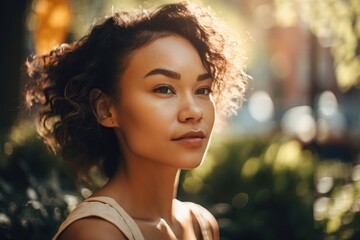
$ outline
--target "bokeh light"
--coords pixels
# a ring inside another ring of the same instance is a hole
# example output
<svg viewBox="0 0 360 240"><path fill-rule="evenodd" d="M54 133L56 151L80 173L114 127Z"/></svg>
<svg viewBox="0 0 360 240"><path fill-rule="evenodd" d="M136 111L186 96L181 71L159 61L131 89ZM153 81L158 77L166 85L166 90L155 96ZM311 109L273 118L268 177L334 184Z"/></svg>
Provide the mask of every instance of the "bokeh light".
<svg viewBox="0 0 360 240"><path fill-rule="evenodd" d="M226 44L236 44L239 50L232 54L244 57L239 64L246 65L246 72L252 76L243 108L229 122L222 133L213 136L213 143L201 167L181 173L178 196L181 200L197 202L209 209L220 225L221 239L320 239L348 239L355 240L360 239L360 114L359 106L360 62L360 0L325 0L317 1L305 0L225 1L203 0L224 22L237 42L231 41ZM35 132L34 119L24 111L18 95L10 96L18 101L12 106L8 94L1 106L10 109L8 114L1 115L1 124L13 113L19 110L19 119L14 119L12 127L1 129L2 133L0 147L0 239L23 239L31 237L35 239L49 239L68 213L82 200L107 181L96 168L91 169L92 185L76 182L59 157L50 155ZM25 59L18 59L18 64L7 64L14 58L35 53L42 54L52 49L54 45L77 40L88 31L94 20L118 10L143 9L175 0L156 0L152 1L132 0L121 1L115 0L33 0L27 2L28 12L18 15L11 9L2 10L14 19L25 19L22 35L10 36L11 32L20 29L19 25L11 25L13 21L6 22L11 28L3 38L9 34L11 41L2 45L11 50L4 60L6 68L12 71L13 75L1 76L5 83L21 95L17 82L25 82L18 74ZM14 46L15 39L23 39L24 46Z"/></svg>
<svg viewBox="0 0 360 240"><path fill-rule="evenodd" d="M271 120L274 114L274 105L271 98L269 94L264 91L255 91L251 96L249 100L249 110L254 119L260 122L264 122L269 121Z"/></svg>
<svg viewBox="0 0 360 240"><path fill-rule="evenodd" d="M315 120L313 116L312 109L308 106L298 106L300 107L295 107L287 111L283 116L281 125L284 132L289 135L297 137L304 142L308 142L312 140L316 135L317 128Z"/></svg>

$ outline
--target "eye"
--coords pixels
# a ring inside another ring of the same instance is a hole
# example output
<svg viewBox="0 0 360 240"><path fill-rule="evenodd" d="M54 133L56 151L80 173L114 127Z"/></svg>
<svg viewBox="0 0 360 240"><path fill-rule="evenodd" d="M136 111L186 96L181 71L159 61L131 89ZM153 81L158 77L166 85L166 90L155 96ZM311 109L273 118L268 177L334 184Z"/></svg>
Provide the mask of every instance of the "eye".
<svg viewBox="0 0 360 240"><path fill-rule="evenodd" d="M201 88L196 91L197 94L204 95L209 95L211 92L211 88L207 87L203 87L205 88Z"/></svg>
<svg viewBox="0 0 360 240"><path fill-rule="evenodd" d="M164 94L175 94L175 93L171 87L164 85L162 85L157 87L153 90L155 93Z"/></svg>

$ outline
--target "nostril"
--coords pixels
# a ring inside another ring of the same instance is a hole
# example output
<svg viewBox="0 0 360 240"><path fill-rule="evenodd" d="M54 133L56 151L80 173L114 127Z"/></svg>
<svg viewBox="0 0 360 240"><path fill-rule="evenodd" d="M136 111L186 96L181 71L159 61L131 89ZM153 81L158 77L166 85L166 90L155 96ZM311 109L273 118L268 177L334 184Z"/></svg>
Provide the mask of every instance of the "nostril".
<svg viewBox="0 0 360 240"><path fill-rule="evenodd" d="M185 113L181 113L184 115L180 116L180 121L185 122L197 122L201 121L202 117L203 119L203 115L202 111L189 111Z"/></svg>
<svg viewBox="0 0 360 240"><path fill-rule="evenodd" d="M200 121L203 117L203 109L199 106L194 98L191 97L193 96L188 96L187 98L183 98L184 101L181 101L180 109L179 110L178 114L178 118L180 122L196 122Z"/></svg>

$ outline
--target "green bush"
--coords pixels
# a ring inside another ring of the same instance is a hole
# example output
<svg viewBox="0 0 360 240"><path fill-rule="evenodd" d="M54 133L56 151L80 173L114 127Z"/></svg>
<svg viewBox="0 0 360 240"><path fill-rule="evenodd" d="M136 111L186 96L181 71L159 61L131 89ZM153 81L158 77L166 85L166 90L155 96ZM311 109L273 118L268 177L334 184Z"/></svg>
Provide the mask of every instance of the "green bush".
<svg viewBox="0 0 360 240"><path fill-rule="evenodd" d="M303 150L300 142L294 141L253 139L239 140L235 139L227 143L217 144L209 150L209 153L204 163L200 168L184 173L183 178L182 190L180 196L185 199L195 199L210 209L219 221L222 239L320 239L320 231L315 229L313 219L312 204L314 199L313 176L316 160L310 151Z"/></svg>
<svg viewBox="0 0 360 240"><path fill-rule="evenodd" d="M12 133L5 145L6 147L0 157L0 239L50 239L55 233L60 224L68 214L70 209L81 197L78 185L72 176L64 167L48 150L36 135L34 129L28 124L22 124L12 131Z"/></svg>
<svg viewBox="0 0 360 240"><path fill-rule="evenodd" d="M283 239L360 239L360 218L358 214L360 198L360 167L340 160L328 159L321 159L314 150L310 150L297 141L281 137L234 139L218 136L218 139L230 139L222 142L214 142L202 166L191 171L183 171L180 180L178 197L183 200L197 202L208 208L219 221L222 240L254 239L264 240ZM30 125L23 122L13 130L0 157L0 239L51 239L60 224L76 204L84 198L84 191L93 190L105 180L97 177L95 186L84 185L75 180L74 176L62 162L49 152ZM318 190L328 179L333 179L327 190Z"/></svg>

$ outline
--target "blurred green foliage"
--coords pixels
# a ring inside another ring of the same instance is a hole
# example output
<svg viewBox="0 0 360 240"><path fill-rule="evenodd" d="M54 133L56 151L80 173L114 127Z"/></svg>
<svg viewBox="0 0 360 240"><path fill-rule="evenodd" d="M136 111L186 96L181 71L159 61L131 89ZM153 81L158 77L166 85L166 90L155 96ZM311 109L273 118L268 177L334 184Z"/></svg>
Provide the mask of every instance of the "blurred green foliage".
<svg viewBox="0 0 360 240"><path fill-rule="evenodd" d="M316 162L311 152L304 150L298 141L286 141L279 139L255 139L234 140L210 149L209 155L201 168L185 173L183 185L185 198L193 198L209 207L218 220L221 228L222 239L321 239L321 230L315 230L312 211L312 205L314 197L313 182L312 176ZM191 192L190 181L200 182L202 187L195 192ZM204 175L202 168L210 170ZM212 165L211 169L206 165ZM190 180L194 178L199 180Z"/></svg>
<svg viewBox="0 0 360 240"><path fill-rule="evenodd" d="M356 0L292 0L274 0L275 10L274 16L279 25L285 27L296 24L299 18L311 31L318 39L319 43L324 47L330 47L334 58L336 76L339 87L345 91L360 83L360 1Z"/></svg>
<svg viewBox="0 0 360 240"><path fill-rule="evenodd" d="M299 141L277 137L236 139L213 144L203 165L195 170L183 172L178 195L180 199L197 202L207 207L216 217L221 228L221 239L228 240L237 239L296 239L360 239L360 165L356 165L356 161L346 162L342 159L326 159L318 155L315 150L308 150ZM59 159L52 155L37 136L31 123L22 122L13 127L0 152L0 239L51 239L60 224L77 202L83 200L85 190L94 188L79 183ZM278 24L285 27L298 23L298 16L318 38L319 43L324 47L331 47L335 61L336 73L340 86L344 91L359 83L360 19L360 2L356 0L323 1L275 0L274 16ZM75 9L79 9L92 16L82 18L74 13L79 23L72 28L79 29L73 35L87 31L89 19L93 19L99 6L109 10L115 1L93 1L90 5L86 0L72 1ZM231 11L218 1L208 1L223 16L239 29L239 21ZM125 1L135 7L155 3L142 1ZM83 6L91 6L87 11L83 11ZM219 138L228 139L227 135ZM124 4L123 8L131 7Z"/></svg>
<svg viewBox="0 0 360 240"><path fill-rule="evenodd" d="M74 184L77 183L72 176L60 162L48 150L43 143L35 133L34 127L28 123L23 123L12 129L4 150L0 156L0 239L49 239L53 236L60 224L68 214L70 209L77 201L80 197L79 185Z"/></svg>
<svg viewBox="0 0 360 240"><path fill-rule="evenodd" d="M286 239L360 239L359 217L360 189L360 165L355 166L350 162L346 162L342 159L323 158L315 148L310 148L296 140L287 139L283 136L261 139L257 138L235 139L216 145L210 149L207 159L201 167L183 174L181 198L194 200L201 203L211 210L218 220L221 230L222 239L259 239L263 240ZM359 152L357 148L352 150Z"/></svg>
<svg viewBox="0 0 360 240"><path fill-rule="evenodd" d="M323 229L328 235L333 237L336 239L360 239L360 217L359 213L360 209L360 165L353 166L351 163L341 161L340 159L332 159L334 160L321 162L318 166L314 178L317 183L317 192L316 199L314 202L314 216L317 226Z"/></svg>
<svg viewBox="0 0 360 240"><path fill-rule="evenodd" d="M181 176L178 196L181 200L198 202L209 209L218 220L221 231L221 239L227 240L250 239L268 240L279 239L359 239L360 233L359 203L360 199L360 167L340 160L320 159L314 150L309 150L298 141L281 137L232 139L227 136L216 136L215 139L226 139L228 140L213 143L202 166L191 171L184 171ZM85 195L84 190L95 188L77 182L66 166L48 151L29 123L21 123L12 130L7 142L8 146L0 157L0 239L50 239L69 212Z"/></svg>

